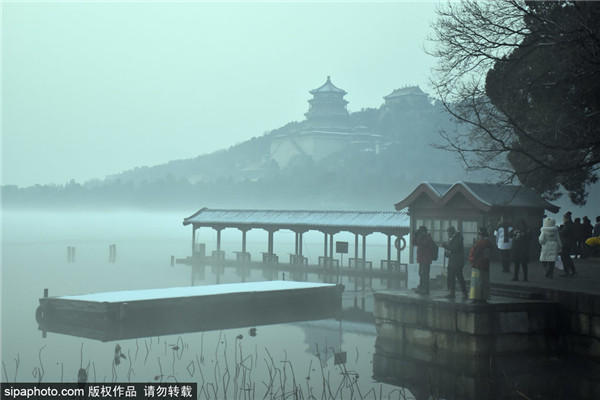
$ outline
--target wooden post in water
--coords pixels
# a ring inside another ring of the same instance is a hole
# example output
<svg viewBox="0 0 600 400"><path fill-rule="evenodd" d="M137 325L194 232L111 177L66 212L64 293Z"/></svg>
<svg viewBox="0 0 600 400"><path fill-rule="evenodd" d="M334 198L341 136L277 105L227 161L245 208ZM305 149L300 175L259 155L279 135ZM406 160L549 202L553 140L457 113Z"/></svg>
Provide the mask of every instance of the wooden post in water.
<svg viewBox="0 0 600 400"><path fill-rule="evenodd" d="M70 263L74 263L75 261L75 247L73 246L68 246L67 251L67 262Z"/></svg>
<svg viewBox="0 0 600 400"><path fill-rule="evenodd" d="M44 298L47 298L49 293L48 292L48 288L44 288L43 295ZM45 330L43 330L42 334L42 338L44 338L44 340L47 336L47 331Z"/></svg>
<svg viewBox="0 0 600 400"><path fill-rule="evenodd" d="M116 261L116 244L112 244L110 245L109 246L109 262L111 263L115 263Z"/></svg>

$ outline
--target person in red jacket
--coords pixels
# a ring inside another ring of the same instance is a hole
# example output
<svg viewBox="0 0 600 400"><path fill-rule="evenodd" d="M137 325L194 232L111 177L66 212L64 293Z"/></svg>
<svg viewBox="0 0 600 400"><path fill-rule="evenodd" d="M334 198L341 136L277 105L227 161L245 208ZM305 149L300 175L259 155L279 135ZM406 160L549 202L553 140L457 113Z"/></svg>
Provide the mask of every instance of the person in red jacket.
<svg viewBox="0 0 600 400"><path fill-rule="evenodd" d="M432 239L425 226L421 226L417 231L413 232L413 242L417 247L417 262L419 265L419 272L420 282L416 292L420 294L427 295L429 294L430 286L430 269L433 258L433 253L435 246L435 244Z"/></svg>
<svg viewBox="0 0 600 400"><path fill-rule="evenodd" d="M484 227L480 227L478 231L478 240L471 249L469 255L469 260L472 266L471 283L469 296L469 300L476 303L486 303L490 296L490 277L489 272L491 256L494 246L490 239L487 231Z"/></svg>

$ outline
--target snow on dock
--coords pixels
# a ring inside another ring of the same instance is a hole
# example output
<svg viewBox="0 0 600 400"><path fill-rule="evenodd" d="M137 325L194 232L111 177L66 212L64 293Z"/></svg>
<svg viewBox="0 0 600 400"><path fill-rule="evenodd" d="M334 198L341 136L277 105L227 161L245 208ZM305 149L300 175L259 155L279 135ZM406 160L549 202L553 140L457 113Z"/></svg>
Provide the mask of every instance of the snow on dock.
<svg viewBox="0 0 600 400"><path fill-rule="evenodd" d="M107 341L128 338L144 337L269 324L323 319L336 317L341 310L341 295L344 289L343 285L287 281L266 281L200 286L122 291L40 298L36 316L39 330L91 338Z"/></svg>
<svg viewBox="0 0 600 400"><path fill-rule="evenodd" d="M335 284L312 283L308 282L280 281L266 281L262 282L255 282L224 284L201 286L181 287L139 290L107 292L86 294L84 295L60 296L56 298L67 300L87 301L94 302L107 302L111 303L165 299L226 294L236 294L258 292L266 292L335 287Z"/></svg>

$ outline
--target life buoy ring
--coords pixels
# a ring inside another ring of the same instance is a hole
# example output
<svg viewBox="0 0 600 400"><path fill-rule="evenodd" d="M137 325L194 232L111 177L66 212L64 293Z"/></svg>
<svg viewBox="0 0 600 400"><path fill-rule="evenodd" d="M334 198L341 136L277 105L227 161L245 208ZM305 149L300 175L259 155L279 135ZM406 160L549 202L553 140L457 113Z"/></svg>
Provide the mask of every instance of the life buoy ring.
<svg viewBox="0 0 600 400"><path fill-rule="evenodd" d="M45 314L44 309L42 306L38 306L36 310L35 317L38 324L42 325L45 321Z"/></svg>
<svg viewBox="0 0 600 400"><path fill-rule="evenodd" d="M404 237L397 237L395 241L395 245L396 249L400 250L404 250L406 247L406 239L405 241Z"/></svg>

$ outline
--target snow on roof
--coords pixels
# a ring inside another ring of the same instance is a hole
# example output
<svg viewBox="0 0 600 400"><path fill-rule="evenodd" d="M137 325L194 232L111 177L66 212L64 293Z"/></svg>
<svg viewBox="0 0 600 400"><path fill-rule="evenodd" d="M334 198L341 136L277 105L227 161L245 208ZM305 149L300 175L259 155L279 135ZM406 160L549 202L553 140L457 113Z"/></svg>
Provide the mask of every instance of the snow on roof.
<svg viewBox="0 0 600 400"><path fill-rule="evenodd" d="M477 202L486 207L519 207L540 208L548 210L552 212L558 212L559 207L547 201L531 189L523 186L513 185L501 185L489 183L482 183L464 182L460 181L454 184L445 184L424 182L417 187L410 195L400 202L395 205L396 209L400 210L406 207L428 188L430 194L436 197L435 201L440 205L444 205L457 193L461 192L470 194Z"/></svg>
<svg viewBox="0 0 600 400"><path fill-rule="evenodd" d="M331 76L327 76L327 81L323 85L318 88L311 90L309 93L313 94L321 92L333 92L347 94L347 92L337 87L331 82L330 77Z"/></svg>
<svg viewBox="0 0 600 400"><path fill-rule="evenodd" d="M382 230L380 229L408 230L410 219L406 212L393 211L389 212L381 211L335 211L313 210L251 210L229 209L213 209L203 208L191 216L184 219L183 225L210 226L218 225L227 227L252 226L257 228L266 227L276 227L280 229L307 228L313 229L326 228L332 228L341 230L366 229Z"/></svg>
<svg viewBox="0 0 600 400"><path fill-rule="evenodd" d="M398 89L395 89L393 92L386 96L384 96L384 99L389 99L397 97L402 97L411 95L424 96L428 96L427 93L423 92L420 88L419 86L409 86Z"/></svg>
<svg viewBox="0 0 600 400"><path fill-rule="evenodd" d="M200 296L225 294L240 293L263 292L283 290L294 290L335 286L335 284L328 284L304 282L286 281L266 281L262 282L255 282L224 284L202 286L180 287L139 290L107 292L68 296L60 296L59 299L99 302L125 302L160 299Z"/></svg>

